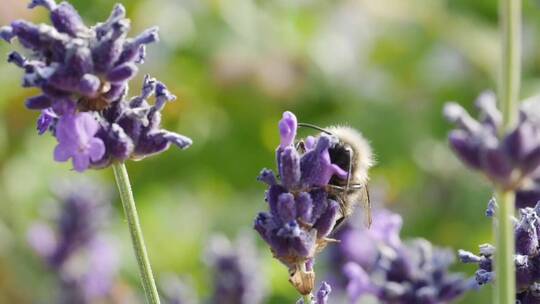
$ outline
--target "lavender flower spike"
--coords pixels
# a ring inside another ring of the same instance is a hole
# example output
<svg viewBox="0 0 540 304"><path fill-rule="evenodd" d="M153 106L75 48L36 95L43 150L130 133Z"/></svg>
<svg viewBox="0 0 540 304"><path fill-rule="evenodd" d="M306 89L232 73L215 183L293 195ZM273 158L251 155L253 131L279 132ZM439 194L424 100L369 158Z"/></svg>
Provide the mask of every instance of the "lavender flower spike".
<svg viewBox="0 0 540 304"><path fill-rule="evenodd" d="M41 24L37 25L23 20L16 20L9 25L0 28L0 38L10 43L15 37L29 54L28 59L17 52L12 52L7 60L23 70L22 87L36 87L42 93L26 100L27 109L43 111L37 122L39 135L49 131L60 141L53 158L58 161L65 161L71 158L75 170L81 172L89 168L99 169L130 159L140 159L163 152L172 144L184 149L191 145L191 140L183 135L161 129L161 113L165 104L175 98L161 82L147 76L143 85L143 94L127 100L128 81L135 77L139 69L137 65L143 62L146 45L158 41L158 30L154 27L146 30L134 38L127 37L131 25L123 5L117 4L106 21L90 27L86 26L76 9L67 2L57 3L53 0L32 0L28 6L32 8L41 7L49 11L52 25ZM153 106L146 100L154 94L156 101Z"/></svg>
<svg viewBox="0 0 540 304"><path fill-rule="evenodd" d="M288 267L290 272L290 281L297 290L303 295L307 295L312 292L314 283L314 274L312 266L316 254L325 248L329 242L334 242L328 236L333 229L340 211L339 204L326 187L333 176L339 179L346 179L346 171L330 161L329 151L338 141L333 136L323 135L309 139L310 145L304 145L307 149L297 149L294 143L297 129L297 120L293 113L285 112L279 124L280 144L276 150L276 158L280 179L270 170L264 169L258 178L269 186L266 195L269 211L260 213L255 220L254 227L269 246L275 258Z"/></svg>
<svg viewBox="0 0 540 304"><path fill-rule="evenodd" d="M535 173L540 166L540 121L534 117L534 107L523 104L520 110L520 118L516 128L508 132L500 139L498 135L501 131L502 116L496 105L495 95L491 93L484 93L478 98L476 105L480 113L480 120L475 120L459 105L455 103L448 103L443 110L447 119L456 125L456 129L450 132L449 137L450 145L458 157L468 166L483 173L494 183L504 190L516 191L532 183L536 178ZM536 202L528 202L533 205Z"/></svg>

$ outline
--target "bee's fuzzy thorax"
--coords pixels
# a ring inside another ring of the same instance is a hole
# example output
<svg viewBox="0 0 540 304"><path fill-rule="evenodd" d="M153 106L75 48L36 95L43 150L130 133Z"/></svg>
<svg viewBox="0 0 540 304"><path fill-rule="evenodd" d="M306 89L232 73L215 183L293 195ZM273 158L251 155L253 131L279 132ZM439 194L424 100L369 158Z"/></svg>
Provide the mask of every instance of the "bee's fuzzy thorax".
<svg viewBox="0 0 540 304"><path fill-rule="evenodd" d="M366 138L358 131L348 126L332 126L327 128L328 132L338 137L339 141L349 146L353 149L353 157L352 161L353 165L352 180L356 183L366 184L369 178L368 171L375 163L371 146Z"/></svg>

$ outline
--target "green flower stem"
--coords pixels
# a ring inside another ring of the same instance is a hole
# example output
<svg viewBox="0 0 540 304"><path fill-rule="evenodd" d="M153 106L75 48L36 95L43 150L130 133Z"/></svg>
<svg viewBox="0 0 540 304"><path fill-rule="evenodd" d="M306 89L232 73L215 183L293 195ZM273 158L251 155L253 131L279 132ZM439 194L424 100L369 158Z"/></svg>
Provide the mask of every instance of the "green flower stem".
<svg viewBox="0 0 540 304"><path fill-rule="evenodd" d="M126 167L123 163L113 164L113 169L118 188L128 225L140 273L144 291L149 304L159 304L160 302L148 255L146 249L133 195Z"/></svg>
<svg viewBox="0 0 540 304"><path fill-rule="evenodd" d="M310 294L304 295L303 296L303 300L304 304L310 304L312 303L311 299L312 297L311 292Z"/></svg>
<svg viewBox="0 0 540 304"><path fill-rule="evenodd" d="M503 120L503 128L501 128L501 135L505 134L514 127L518 119L519 92L520 88L521 56L521 0L500 0L501 54L501 59L499 87L499 99ZM515 269L513 256L515 251L514 233L511 218L514 214L515 206L515 192L505 190L497 190L497 196L499 208L497 212L497 221L495 227L497 251L495 257L496 285L494 289L496 304L515 304Z"/></svg>
<svg viewBox="0 0 540 304"><path fill-rule="evenodd" d="M497 211L496 234L496 247L497 249L495 257L496 263L495 267L496 273L496 285L494 289L496 302L494 303L503 304L511 304L515 303L515 269L513 256L515 251L514 230L511 218L514 214L515 202L515 193L511 191L497 192L497 199L499 207Z"/></svg>
<svg viewBox="0 0 540 304"><path fill-rule="evenodd" d="M500 131L503 133L514 127L518 119L518 112L521 68L521 0L500 0L500 16L501 38L501 61L499 87L499 95L500 107L503 117L503 124L504 128Z"/></svg>

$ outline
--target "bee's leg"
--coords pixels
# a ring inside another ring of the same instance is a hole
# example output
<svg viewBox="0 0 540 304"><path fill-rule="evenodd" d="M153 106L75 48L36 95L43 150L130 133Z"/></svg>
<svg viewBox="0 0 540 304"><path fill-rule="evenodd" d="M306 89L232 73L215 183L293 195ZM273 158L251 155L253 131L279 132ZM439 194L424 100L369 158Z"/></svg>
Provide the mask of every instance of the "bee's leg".
<svg viewBox="0 0 540 304"><path fill-rule="evenodd" d="M345 188L346 193L348 193L350 185L351 180L352 168L352 163L353 157L352 153L353 153L352 149L348 148L347 149L349 156L349 162L347 178L346 189Z"/></svg>
<svg viewBox="0 0 540 304"><path fill-rule="evenodd" d="M364 185L360 184L351 184L347 187L349 188L345 187L329 184L325 186L327 191L330 192L335 191L344 192L348 190L360 190L364 188Z"/></svg>
<svg viewBox="0 0 540 304"><path fill-rule="evenodd" d="M365 211L365 223L368 229L371 227L373 219L372 216L372 207L368 186L366 183L365 187L365 191L367 198L365 202L365 207L364 205Z"/></svg>

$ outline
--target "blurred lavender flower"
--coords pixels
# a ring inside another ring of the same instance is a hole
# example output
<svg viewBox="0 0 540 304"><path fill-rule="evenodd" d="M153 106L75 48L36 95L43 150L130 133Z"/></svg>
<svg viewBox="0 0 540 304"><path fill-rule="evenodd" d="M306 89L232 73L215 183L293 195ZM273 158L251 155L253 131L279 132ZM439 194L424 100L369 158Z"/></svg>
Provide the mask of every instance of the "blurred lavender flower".
<svg viewBox="0 0 540 304"><path fill-rule="evenodd" d="M32 54L30 59L15 51L8 56L8 61L24 70L22 86L40 88L41 94L28 99L25 104L29 109L41 110L37 128L40 135L50 130L59 143L55 152L55 161L66 161L71 158L75 171L83 171L88 168L100 168L129 159L139 159L164 151L173 143L183 149L191 145L191 140L184 136L161 129L161 112L167 102L176 99L163 84L147 76L144 81L142 94L129 100L125 99L128 89L128 81L134 77L138 71L137 64L143 63L145 55L145 46L158 40L157 28L147 29L134 38L127 38L130 22L122 5L115 6L108 20L88 28L74 7L65 2L58 4L53 0L32 0L28 8L41 6L49 10L52 26L44 24L37 25L23 20L15 20L11 25L0 28L0 38L10 42L15 38ZM156 102L151 106L146 100L154 93Z"/></svg>
<svg viewBox="0 0 540 304"><path fill-rule="evenodd" d="M449 273L448 268L453 262L453 256L450 251L434 247L426 240L418 239L406 244L402 243L399 236L402 221L400 216L385 210L378 210L374 215L374 224L369 230L363 227L355 227L351 224L347 224L338 234L342 242L337 246L333 248L330 257L335 269L342 269L343 273L334 275L343 280L336 280L337 287L345 288L351 303L357 303L361 297L370 295L378 299L379 303L406 304L413 304L448 303L457 298L473 286L470 281L457 274ZM339 284L345 281L345 286Z"/></svg>
<svg viewBox="0 0 540 304"><path fill-rule="evenodd" d="M496 101L494 93L488 92L481 95L475 103L480 112L480 120L475 120L459 105L455 103L447 103L444 109L445 118L457 125L457 129L450 132L449 137L450 144L457 156L468 166L482 172L494 183L505 190L518 190L523 186L531 183L536 171L540 166L540 121L536 116L532 107L523 106L520 110L520 119L515 129L504 135L502 139L498 137L501 131L502 115L496 106ZM533 204L537 202L528 202Z"/></svg>
<svg viewBox="0 0 540 304"><path fill-rule="evenodd" d="M28 235L29 243L35 251L54 272L58 277L61 288L60 303L92 303L97 300L107 297L112 288L117 272L118 258L116 249L108 238L99 233L100 226L104 224L109 210L104 198L99 195L100 191L86 183L82 183L68 190L64 189L60 196L62 203L59 215L54 226L43 223L35 223L29 230Z"/></svg>
<svg viewBox="0 0 540 304"><path fill-rule="evenodd" d="M170 275L163 276L160 281L161 291L165 303L172 304L195 304L199 303L199 301L194 290L193 289L190 284L188 284L175 275L169 274Z"/></svg>
<svg viewBox="0 0 540 304"><path fill-rule="evenodd" d="M209 303L217 304L257 304L262 303L266 295L266 286L261 273L261 267L254 243L250 235L245 234L241 234L233 245L224 235L216 235L211 239L207 253L206 260L213 272L213 279L214 291Z"/></svg>
<svg viewBox="0 0 540 304"><path fill-rule="evenodd" d="M516 244L516 252L514 259L516 270L516 286L518 303L523 304L540 303L540 271L540 245L540 202L533 208L527 207L519 210L520 218L516 223L514 227ZM479 285L483 285L492 281L496 278L493 269L493 260L495 251L495 247L489 244L480 245L479 256L464 250L459 250L459 257L463 263L471 263L478 264L479 268L476 273L476 280Z"/></svg>
<svg viewBox="0 0 540 304"><path fill-rule="evenodd" d="M326 282L322 282L320 287L316 294L315 301L311 301L313 302L308 304L328 304L330 303L328 299L329 295L332 291L332 289L330 285ZM303 299L299 299L296 304L305 304Z"/></svg>
<svg viewBox="0 0 540 304"><path fill-rule="evenodd" d="M316 138L310 137L305 144L305 151L296 148L294 143L297 129L297 120L293 113L285 112L279 124L280 138L280 144L276 151L277 164L279 175L279 181L271 170L263 169L258 179L268 185L265 199L268 204L269 212L259 213L254 224L254 228L269 245L274 257L287 266L291 274L290 281L300 293L304 295L310 293L314 286L314 273L312 269L315 254L325 248L328 242L332 241L328 237L334 226L340 211L340 205L328 193L326 187L333 176L344 179L347 175L346 171L331 163L329 149L337 143L337 139L331 136L321 135Z"/></svg>

